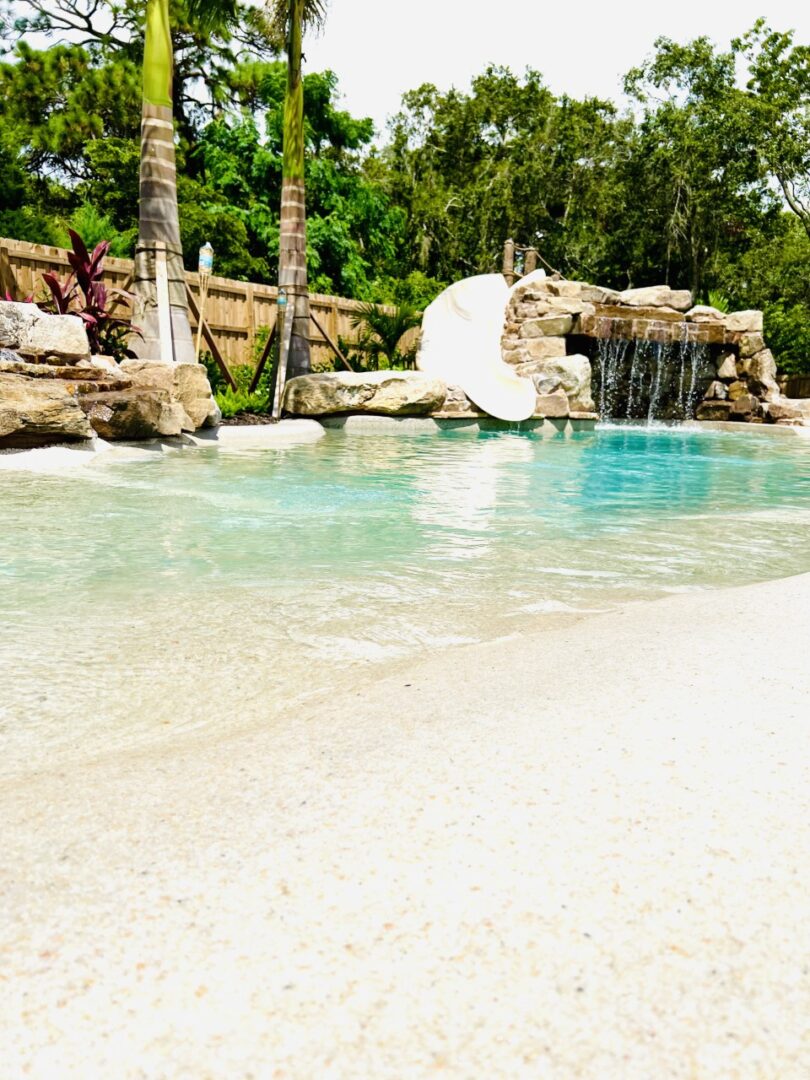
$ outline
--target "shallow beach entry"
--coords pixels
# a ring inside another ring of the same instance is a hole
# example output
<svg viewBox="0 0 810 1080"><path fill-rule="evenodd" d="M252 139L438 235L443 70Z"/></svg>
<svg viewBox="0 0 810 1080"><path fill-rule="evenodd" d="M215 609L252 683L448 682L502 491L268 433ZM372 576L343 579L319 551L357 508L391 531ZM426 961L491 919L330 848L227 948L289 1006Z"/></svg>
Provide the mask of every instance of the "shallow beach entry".
<svg viewBox="0 0 810 1080"><path fill-rule="evenodd" d="M171 736L180 730L266 721L339 684L344 686L415 652L512 634L541 617L557 621L674 591L755 582L810 570L810 444L799 438L662 429L607 428L566 438L535 438L526 434L328 435L317 443L279 450L155 454L151 460L99 460L80 469L44 475L12 470L0 472L0 771L14 775ZM570 670L550 676L588 680L572 656Z"/></svg>

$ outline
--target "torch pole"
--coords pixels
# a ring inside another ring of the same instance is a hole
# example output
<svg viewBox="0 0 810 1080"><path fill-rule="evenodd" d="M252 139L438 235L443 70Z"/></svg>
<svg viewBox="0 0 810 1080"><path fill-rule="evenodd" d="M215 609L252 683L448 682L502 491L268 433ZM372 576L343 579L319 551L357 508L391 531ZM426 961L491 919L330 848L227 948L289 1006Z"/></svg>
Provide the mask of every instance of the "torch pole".
<svg viewBox="0 0 810 1080"><path fill-rule="evenodd" d="M199 359L206 304L209 284L213 266L213 247L207 242L199 251L198 273L200 289L199 313L195 349L195 359L198 364Z"/></svg>

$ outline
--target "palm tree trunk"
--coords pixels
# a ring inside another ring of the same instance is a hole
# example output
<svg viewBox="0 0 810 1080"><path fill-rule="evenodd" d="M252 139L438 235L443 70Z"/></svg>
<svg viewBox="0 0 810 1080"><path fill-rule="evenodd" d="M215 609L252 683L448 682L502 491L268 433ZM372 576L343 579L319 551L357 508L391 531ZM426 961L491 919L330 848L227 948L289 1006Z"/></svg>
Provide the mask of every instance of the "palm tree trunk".
<svg viewBox="0 0 810 1080"><path fill-rule="evenodd" d="M134 290L140 302L135 321L144 336L133 341L133 347L144 359L159 360L161 356L157 300L155 242L162 242L166 245L174 361L191 363L195 361L194 345L189 322L182 249L179 230L172 104L173 57L168 0L147 0L143 72L143 102L141 140L139 217L139 231L136 249Z"/></svg>
<svg viewBox="0 0 810 1080"><path fill-rule="evenodd" d="M280 222L279 286L284 288L288 295L287 317L292 319L292 333L286 373L288 378L310 373L309 298L307 285L305 188L304 177L304 144L302 64L302 31L305 0L290 0L290 16L288 42L287 91L285 100L282 193Z"/></svg>

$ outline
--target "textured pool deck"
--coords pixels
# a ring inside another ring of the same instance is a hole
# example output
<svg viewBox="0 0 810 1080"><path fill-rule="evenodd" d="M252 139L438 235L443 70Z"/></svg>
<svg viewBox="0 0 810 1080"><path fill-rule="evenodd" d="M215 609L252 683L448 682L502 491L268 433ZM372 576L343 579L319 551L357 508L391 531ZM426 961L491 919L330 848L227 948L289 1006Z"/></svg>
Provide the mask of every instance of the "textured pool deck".
<svg viewBox="0 0 810 1080"><path fill-rule="evenodd" d="M0 792L4 842L0 848L0 1073L3 1078L384 1078L423 1077L752 1078L805 1079L810 1073L810 781L808 766L810 575L729 591L682 595L483 645L463 646L361 683L349 681L301 712L245 728L222 702L224 728L22 779Z"/></svg>

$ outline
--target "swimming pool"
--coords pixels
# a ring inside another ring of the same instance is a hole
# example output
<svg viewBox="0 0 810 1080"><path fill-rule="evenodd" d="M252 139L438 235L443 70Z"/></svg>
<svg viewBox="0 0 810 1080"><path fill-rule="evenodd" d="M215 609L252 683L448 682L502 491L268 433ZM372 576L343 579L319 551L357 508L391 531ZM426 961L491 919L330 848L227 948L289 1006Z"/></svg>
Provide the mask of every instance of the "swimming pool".
<svg viewBox="0 0 810 1080"><path fill-rule="evenodd" d="M799 437L669 429L608 428L561 438L447 432L399 437L329 433L318 442L280 450L198 450L141 461L106 460L69 472L42 476L6 470L0 473L0 726L2 771L22 772L190 728L272 716L375 663L519 631L541 617L558 620L673 591L746 583L810 570L810 442Z"/></svg>

